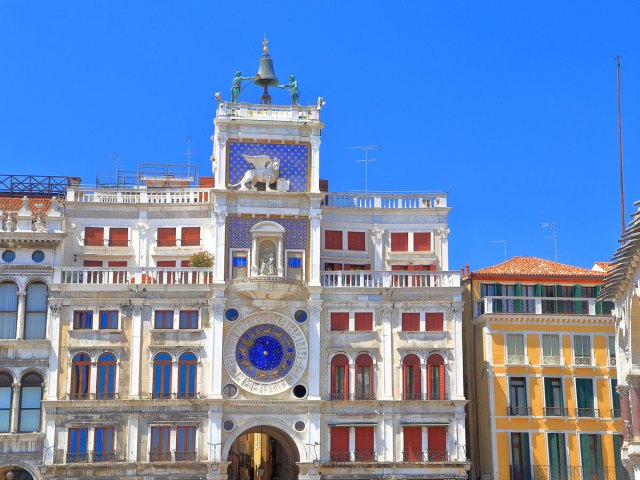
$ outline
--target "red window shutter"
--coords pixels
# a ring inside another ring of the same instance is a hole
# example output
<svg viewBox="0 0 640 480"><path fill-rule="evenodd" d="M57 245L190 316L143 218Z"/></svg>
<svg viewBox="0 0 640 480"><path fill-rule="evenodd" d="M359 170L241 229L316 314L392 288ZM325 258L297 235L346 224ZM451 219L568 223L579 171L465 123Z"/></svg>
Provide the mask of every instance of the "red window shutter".
<svg viewBox="0 0 640 480"><path fill-rule="evenodd" d="M330 431L331 437L331 452L349 452L349 427L336 426L332 426Z"/></svg>
<svg viewBox="0 0 640 480"><path fill-rule="evenodd" d="M83 267L101 267L103 266L103 262L102 261L88 260L84 260L83 263Z"/></svg>
<svg viewBox="0 0 640 480"><path fill-rule="evenodd" d="M128 228L110 228L109 233L109 246L128 246Z"/></svg>
<svg viewBox="0 0 640 480"><path fill-rule="evenodd" d="M170 267L176 267L176 261L174 260L162 260L156 262L157 267L165 268Z"/></svg>
<svg viewBox="0 0 640 480"><path fill-rule="evenodd" d="M444 457L444 452L446 452L446 427L442 426L430 426L427 433L428 435L428 445L429 457L431 460L438 461L438 456ZM443 457L441 461L446 459Z"/></svg>
<svg viewBox="0 0 640 480"><path fill-rule="evenodd" d="M176 246L176 228L158 228L157 233L157 240L158 246Z"/></svg>
<svg viewBox="0 0 640 480"><path fill-rule="evenodd" d="M88 246L104 246L104 231L103 227L85 227L85 237L84 244Z"/></svg>
<svg viewBox="0 0 640 480"><path fill-rule="evenodd" d="M372 312L356 312L355 315L355 331L369 331L373 330L373 316Z"/></svg>
<svg viewBox="0 0 640 480"><path fill-rule="evenodd" d="M108 263L108 267L127 267L127 261L109 261Z"/></svg>
<svg viewBox="0 0 640 480"><path fill-rule="evenodd" d="M430 251L431 243L431 234L427 232L420 233L413 233L414 245L414 251Z"/></svg>
<svg viewBox="0 0 640 480"><path fill-rule="evenodd" d="M325 230L325 249L329 249L342 250L343 248L342 235L342 231Z"/></svg>
<svg viewBox="0 0 640 480"><path fill-rule="evenodd" d="M374 443L374 426L357 426L355 429L355 444L356 460L367 461L373 461ZM356 455L359 453L364 454L360 456Z"/></svg>
<svg viewBox="0 0 640 480"><path fill-rule="evenodd" d="M426 313L425 321L426 327L426 331L443 331L443 313Z"/></svg>
<svg viewBox="0 0 640 480"><path fill-rule="evenodd" d="M404 358L403 365L403 387L406 389L409 380L412 380L413 386L413 392L404 391L405 394L419 394L422 392L421 387L421 370L420 361L418 357L414 354L410 354ZM412 374L414 378L406 377ZM413 367L412 369L405 367Z"/></svg>
<svg viewBox="0 0 640 480"><path fill-rule="evenodd" d="M349 331L349 314L345 312L331 312L331 331Z"/></svg>
<svg viewBox="0 0 640 480"><path fill-rule="evenodd" d="M406 460L413 461L421 461L422 443L422 426L403 426L404 451Z"/></svg>
<svg viewBox="0 0 640 480"><path fill-rule="evenodd" d="M200 246L200 227L183 227L182 231L181 246Z"/></svg>
<svg viewBox="0 0 640 480"><path fill-rule="evenodd" d="M190 260L181 260L180 262L180 266L183 267L189 267L190 265Z"/></svg>
<svg viewBox="0 0 640 480"><path fill-rule="evenodd" d="M391 232L391 251L408 251L408 232Z"/></svg>
<svg viewBox="0 0 640 480"><path fill-rule="evenodd" d="M342 264L338 263L325 263L325 269L328 271L339 271L343 269Z"/></svg>
<svg viewBox="0 0 640 480"><path fill-rule="evenodd" d="M348 232L348 250L361 251L365 251L365 232Z"/></svg>
<svg viewBox="0 0 640 480"><path fill-rule="evenodd" d="M420 313L402 313L402 331L420 331Z"/></svg>
<svg viewBox="0 0 640 480"><path fill-rule="evenodd" d="M394 271L407 271L408 269L408 265L392 265L391 268Z"/></svg>

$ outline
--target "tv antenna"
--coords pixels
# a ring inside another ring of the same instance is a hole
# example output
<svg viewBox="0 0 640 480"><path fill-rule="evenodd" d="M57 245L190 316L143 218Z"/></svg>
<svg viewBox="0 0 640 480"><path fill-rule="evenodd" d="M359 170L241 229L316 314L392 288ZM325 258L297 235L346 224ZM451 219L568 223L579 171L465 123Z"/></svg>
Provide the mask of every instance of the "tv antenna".
<svg viewBox="0 0 640 480"><path fill-rule="evenodd" d="M357 160L358 163L365 163L365 193L368 193L368 164L372 162L376 161L376 159L370 159L368 156L368 152L371 150L375 150L379 149L382 145L373 145L369 146L358 146L346 147L349 149L354 149L363 150L365 153L365 159Z"/></svg>
<svg viewBox="0 0 640 480"><path fill-rule="evenodd" d="M187 158L187 164L190 165L190 162L192 154L196 152L191 150L191 137L189 136L185 136L185 142L187 146L187 152L184 154Z"/></svg>
<svg viewBox="0 0 640 480"><path fill-rule="evenodd" d="M540 223L540 227L543 228L550 228L552 232L552 234L553 235L544 237L546 239L553 239L554 243L554 245L555 261L558 262L557 236L556 233L556 224L554 223L548 223L544 222L546 223Z"/></svg>
<svg viewBox="0 0 640 480"><path fill-rule="evenodd" d="M502 243L503 245L504 253L504 257L506 261L507 257L507 240L492 240L491 243Z"/></svg>

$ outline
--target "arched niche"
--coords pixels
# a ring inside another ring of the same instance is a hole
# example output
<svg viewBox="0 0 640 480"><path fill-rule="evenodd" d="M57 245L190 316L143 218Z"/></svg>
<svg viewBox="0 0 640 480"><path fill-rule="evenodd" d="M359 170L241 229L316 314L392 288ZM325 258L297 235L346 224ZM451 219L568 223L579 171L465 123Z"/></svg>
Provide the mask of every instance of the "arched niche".
<svg viewBox="0 0 640 480"><path fill-rule="evenodd" d="M284 260L283 237L285 230L280 224L272 221L264 221L258 223L252 227L250 231L252 236L252 253L251 276L277 276L282 277L284 273Z"/></svg>

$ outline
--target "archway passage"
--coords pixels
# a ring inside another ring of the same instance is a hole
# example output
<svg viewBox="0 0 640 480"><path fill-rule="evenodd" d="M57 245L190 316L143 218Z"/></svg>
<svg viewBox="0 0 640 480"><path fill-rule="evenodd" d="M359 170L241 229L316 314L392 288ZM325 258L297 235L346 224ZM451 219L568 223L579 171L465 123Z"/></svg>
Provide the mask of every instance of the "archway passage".
<svg viewBox="0 0 640 480"><path fill-rule="evenodd" d="M4 466L0 468L0 480L34 480L33 476L26 470L19 467L13 466Z"/></svg>
<svg viewBox="0 0 640 480"><path fill-rule="evenodd" d="M232 444L228 458L229 463L228 474L228 480L298 480L296 463L299 459L295 445L287 435L281 431L272 427L257 427L246 431L239 435Z"/></svg>

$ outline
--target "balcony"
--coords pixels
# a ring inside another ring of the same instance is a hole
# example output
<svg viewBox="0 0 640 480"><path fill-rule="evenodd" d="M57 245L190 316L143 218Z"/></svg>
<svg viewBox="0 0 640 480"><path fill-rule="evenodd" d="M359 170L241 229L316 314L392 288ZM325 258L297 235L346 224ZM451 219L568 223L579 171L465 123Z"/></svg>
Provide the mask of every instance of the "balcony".
<svg viewBox="0 0 640 480"><path fill-rule="evenodd" d="M594 469L575 466L565 466L533 465L529 466L521 465L510 465L510 479L513 480L609 480L629 480L628 472L622 467L598 467Z"/></svg>
<svg viewBox="0 0 640 480"><path fill-rule="evenodd" d="M350 452L345 451L341 452L329 452L330 461L339 463L354 462L375 462L377 457L375 451L362 451Z"/></svg>
<svg viewBox="0 0 640 480"><path fill-rule="evenodd" d="M428 450L426 451L403 451L403 462L444 462L448 461L448 451L432 450Z"/></svg>
<svg viewBox="0 0 640 480"><path fill-rule="evenodd" d="M441 193L428 194L420 193L393 194L381 193L355 193L329 192L325 196L322 202L322 207L338 208L361 209L425 209L442 208L447 207L446 195Z"/></svg>
<svg viewBox="0 0 640 480"><path fill-rule="evenodd" d="M574 366L591 366L592 364L592 357L589 355L583 355L581 356L577 355L575 356L574 357L574 363L573 361Z"/></svg>
<svg viewBox="0 0 640 480"><path fill-rule="evenodd" d="M440 287L460 287L460 276L459 272L447 271L436 272L432 271L428 272L374 271L360 270L362 271L325 271L321 272L321 283L323 287L372 288L417 288Z"/></svg>
<svg viewBox="0 0 640 480"><path fill-rule="evenodd" d="M66 198L67 202L110 204L201 204L210 202L211 194L211 190L207 188L156 188L148 189L144 187L115 189L109 188L84 188L74 187L68 189Z"/></svg>
<svg viewBox="0 0 640 480"><path fill-rule="evenodd" d="M526 363L526 356L522 354L507 354L505 357L505 365L525 365Z"/></svg>
<svg viewBox="0 0 640 480"><path fill-rule="evenodd" d="M154 392L149 394L148 398L155 400L180 399L196 399L200 398L199 396L199 392L192 392L170 393L158 392Z"/></svg>
<svg viewBox="0 0 640 480"><path fill-rule="evenodd" d="M556 366L560 366L562 363L562 357L560 356L555 356L543 355L542 358L542 365Z"/></svg>
<svg viewBox="0 0 640 480"><path fill-rule="evenodd" d="M121 462L125 459L117 456L114 452L102 452L88 451L86 452L65 452L65 457L66 463L94 463L117 462Z"/></svg>
<svg viewBox="0 0 640 480"><path fill-rule="evenodd" d="M213 283L213 272L210 268L174 267L169 268L149 267L141 268L135 267L90 268L65 268L61 269L62 284L85 284L108 285L128 284L149 285L155 284L160 285L207 285Z"/></svg>
<svg viewBox="0 0 640 480"><path fill-rule="evenodd" d="M508 407L507 408L507 415L510 416L531 416L531 407L523 406L510 406Z"/></svg>
<svg viewBox="0 0 640 480"><path fill-rule="evenodd" d="M449 399L448 393L431 392L433 393L403 393L401 397L403 400L412 401L440 401Z"/></svg>
<svg viewBox="0 0 640 480"><path fill-rule="evenodd" d="M346 393L330 393L327 398L327 400L332 401L351 401L372 400L376 399L374 393L356 393L352 394Z"/></svg>
<svg viewBox="0 0 640 480"><path fill-rule="evenodd" d="M149 454L149 462L194 462L198 461L197 451L161 451L155 452L151 451Z"/></svg>
<svg viewBox="0 0 640 480"><path fill-rule="evenodd" d="M601 418L600 414L600 410L595 408L582 408L578 407L580 408L576 408L576 417L580 417Z"/></svg>
<svg viewBox="0 0 640 480"><path fill-rule="evenodd" d="M558 407L554 406L552 407L545 407L543 408L543 412L544 416L559 416L564 417L568 416L568 409L563 407Z"/></svg>
<svg viewBox="0 0 640 480"><path fill-rule="evenodd" d="M295 120L302 121L319 121L320 110L317 106L281 105L239 103L235 104L224 102L219 105L216 116L216 120L240 118L262 121Z"/></svg>
<svg viewBox="0 0 640 480"><path fill-rule="evenodd" d="M597 302L595 298L548 297L497 296L486 296L474 304L474 317L486 314L518 314L541 315L601 315L598 311L602 311L602 302Z"/></svg>
<svg viewBox="0 0 640 480"><path fill-rule="evenodd" d="M109 400L116 399L120 398L118 393L70 393L66 395L67 400Z"/></svg>

